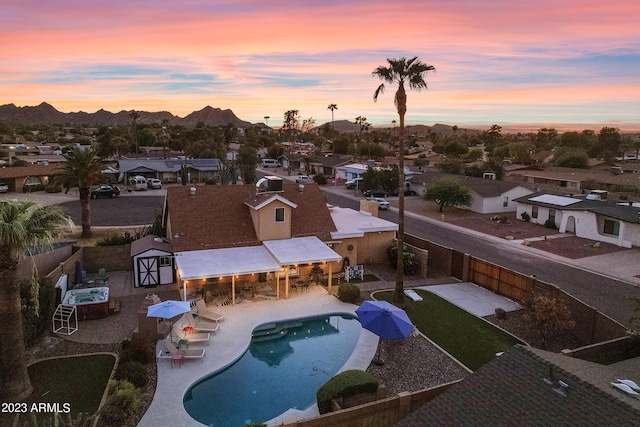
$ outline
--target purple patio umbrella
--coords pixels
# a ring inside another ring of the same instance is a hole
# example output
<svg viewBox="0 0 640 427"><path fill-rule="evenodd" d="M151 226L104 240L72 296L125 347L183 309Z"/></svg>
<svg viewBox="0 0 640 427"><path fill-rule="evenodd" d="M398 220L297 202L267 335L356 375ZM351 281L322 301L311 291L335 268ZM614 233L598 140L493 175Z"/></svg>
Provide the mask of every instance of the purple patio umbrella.
<svg viewBox="0 0 640 427"><path fill-rule="evenodd" d="M365 301L356 309L356 313L360 322L364 328L374 333L382 339L406 339L413 330L414 326L405 311L385 301ZM380 342L375 363L381 364L383 363L380 359Z"/></svg>

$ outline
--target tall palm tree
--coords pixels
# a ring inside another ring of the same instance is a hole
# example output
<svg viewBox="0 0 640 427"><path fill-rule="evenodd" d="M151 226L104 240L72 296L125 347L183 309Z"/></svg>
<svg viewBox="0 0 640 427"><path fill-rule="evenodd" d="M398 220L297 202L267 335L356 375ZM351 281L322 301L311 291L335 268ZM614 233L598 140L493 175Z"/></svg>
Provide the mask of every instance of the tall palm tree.
<svg viewBox="0 0 640 427"><path fill-rule="evenodd" d="M18 264L30 248L48 246L71 222L62 209L56 205L41 207L30 201L0 203L0 276L2 280L0 284L0 321L3 326L0 329L0 402L17 402L28 396L32 391L32 386L28 375L26 363L22 319L20 288L17 271Z"/></svg>
<svg viewBox="0 0 640 427"><path fill-rule="evenodd" d="M128 116L132 121L132 125L133 135L135 146L135 152L137 158L139 151L138 137L137 130L137 121L140 117L140 114L134 110L128 114Z"/></svg>
<svg viewBox="0 0 640 427"><path fill-rule="evenodd" d="M332 131L335 131L334 122L334 110L338 109L337 104L329 104L327 108L327 109L331 110L332 116Z"/></svg>
<svg viewBox="0 0 640 427"><path fill-rule="evenodd" d="M399 116L399 138L398 142L399 158L399 211L398 250L396 283L393 300L396 305L404 305L403 275L404 271L403 249L404 241L404 121L407 108L407 97L405 87L405 82L412 89L419 91L428 87L424 78L427 72L435 70L434 66L423 63L416 56L408 60L402 57L398 59L387 59L388 66L379 66L371 73L389 84L399 84L393 100ZM382 83L374 93L374 102L377 101L378 96L384 92L386 84Z"/></svg>
<svg viewBox="0 0 640 427"><path fill-rule="evenodd" d="M85 149L74 147L64 155L66 160L55 172L55 177L54 182L64 188L66 193L73 188L79 188L79 197L81 205L81 212L82 232L81 237L86 238L92 237L90 211L90 190L91 186L102 181L103 177L101 172L102 166L100 159L96 156L96 149L92 147Z"/></svg>

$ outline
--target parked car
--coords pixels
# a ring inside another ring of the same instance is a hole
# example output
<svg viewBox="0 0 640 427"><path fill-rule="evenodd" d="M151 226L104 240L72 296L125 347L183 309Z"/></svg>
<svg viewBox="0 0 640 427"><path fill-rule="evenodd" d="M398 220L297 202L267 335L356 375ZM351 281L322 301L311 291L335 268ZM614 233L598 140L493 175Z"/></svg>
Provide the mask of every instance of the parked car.
<svg viewBox="0 0 640 427"><path fill-rule="evenodd" d="M162 187L162 183L159 179L153 178L148 178L147 181L147 187L151 189L159 189Z"/></svg>
<svg viewBox="0 0 640 427"><path fill-rule="evenodd" d="M314 183L313 179L306 175L301 175L296 178L296 183L309 184Z"/></svg>
<svg viewBox="0 0 640 427"><path fill-rule="evenodd" d="M362 178L355 178L351 180L345 182L345 185L347 189L351 189L360 188L362 184Z"/></svg>
<svg viewBox="0 0 640 427"><path fill-rule="evenodd" d="M281 167L281 165L277 160L273 159L263 159L261 162L262 167L264 168L275 167L273 168Z"/></svg>
<svg viewBox="0 0 640 427"><path fill-rule="evenodd" d="M102 184L92 189L90 194L91 198L95 199L101 197L108 197L115 198L116 196L120 195L120 191L119 187L111 185L106 184Z"/></svg>
<svg viewBox="0 0 640 427"><path fill-rule="evenodd" d="M380 188L375 188L377 189L368 189L363 192L364 196L368 198L373 197L384 197L388 196L388 193L384 190Z"/></svg>
<svg viewBox="0 0 640 427"><path fill-rule="evenodd" d="M378 203L379 209L385 210L389 208L390 207L390 203L383 198L375 197L368 197L367 200L374 201Z"/></svg>
<svg viewBox="0 0 640 427"><path fill-rule="evenodd" d="M0 183L0 193L7 193L9 189L8 185L4 183Z"/></svg>

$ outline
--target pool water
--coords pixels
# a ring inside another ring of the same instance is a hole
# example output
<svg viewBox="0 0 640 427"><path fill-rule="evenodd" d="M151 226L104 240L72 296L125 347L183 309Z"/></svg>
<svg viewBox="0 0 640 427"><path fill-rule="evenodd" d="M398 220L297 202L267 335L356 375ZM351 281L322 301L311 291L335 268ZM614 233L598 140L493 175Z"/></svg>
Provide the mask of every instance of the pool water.
<svg viewBox="0 0 640 427"><path fill-rule="evenodd" d="M206 425L225 427L239 427L249 423L265 422L285 412L291 408L303 410L315 403L317 390L341 368L351 355L360 336L361 325L355 317L347 315L327 315L262 325L255 329L249 348L235 363L198 381L187 390L183 400L185 408L191 417Z"/></svg>

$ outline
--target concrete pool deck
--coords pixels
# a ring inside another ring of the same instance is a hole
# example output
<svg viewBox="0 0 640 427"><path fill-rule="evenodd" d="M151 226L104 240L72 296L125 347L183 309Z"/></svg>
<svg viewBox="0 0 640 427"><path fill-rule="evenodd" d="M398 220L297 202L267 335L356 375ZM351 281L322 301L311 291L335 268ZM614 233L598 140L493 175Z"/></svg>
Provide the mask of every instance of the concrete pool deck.
<svg viewBox="0 0 640 427"><path fill-rule="evenodd" d="M319 286L312 286L307 293L300 293L287 300L269 300L248 302L232 306L217 307L216 311L224 315L225 319L220 325L218 332L211 336L208 346L199 347L194 345L188 348L205 348L205 356L200 359L185 359L181 367L173 366L170 359L158 359L158 377L156 391L152 403L138 425L144 427L163 425L196 426L204 425L190 417L183 406L183 397L187 389L197 380L228 365L240 357L249 346L252 330L259 324L276 321L333 313L345 313L355 315L356 305L343 303L334 296L328 295L325 289ZM354 369L366 370L375 355L379 338L368 330L363 329L355 350L341 370ZM304 411L290 410L268 424L279 425L285 420L304 419L319 415L316 404ZM156 354L165 348L160 341L157 346Z"/></svg>

